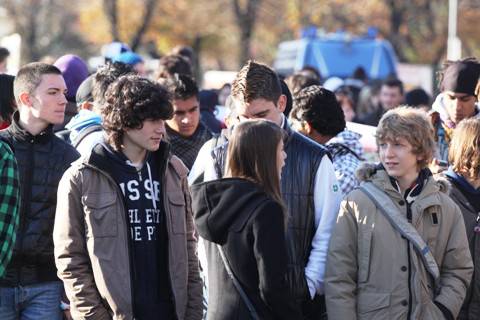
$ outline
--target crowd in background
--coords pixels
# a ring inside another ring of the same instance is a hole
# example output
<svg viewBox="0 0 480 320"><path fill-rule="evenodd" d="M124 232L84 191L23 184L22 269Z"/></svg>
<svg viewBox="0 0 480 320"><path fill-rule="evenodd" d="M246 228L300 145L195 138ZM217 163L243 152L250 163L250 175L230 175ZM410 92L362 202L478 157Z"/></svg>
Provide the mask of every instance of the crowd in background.
<svg viewBox="0 0 480 320"><path fill-rule="evenodd" d="M0 319L303 319L477 319L480 312L480 123L478 106L480 63L474 58L446 62L439 75L439 95L434 99L419 87L404 93L403 83L392 75L386 79L368 79L364 68L358 67L349 79L324 78L311 66L283 78L263 62L249 61L237 72L235 79L217 90L202 90L197 80L192 48L180 47L160 59L157 71L148 73L143 58L121 43L113 43L105 53L105 64L92 73L82 58L68 53L52 63L34 62L22 66L16 76L0 73ZM347 129L347 121L375 127L379 162L366 162L360 133ZM4 70L9 51L0 48L0 72ZM224 119L217 118L219 105L228 111Z"/></svg>

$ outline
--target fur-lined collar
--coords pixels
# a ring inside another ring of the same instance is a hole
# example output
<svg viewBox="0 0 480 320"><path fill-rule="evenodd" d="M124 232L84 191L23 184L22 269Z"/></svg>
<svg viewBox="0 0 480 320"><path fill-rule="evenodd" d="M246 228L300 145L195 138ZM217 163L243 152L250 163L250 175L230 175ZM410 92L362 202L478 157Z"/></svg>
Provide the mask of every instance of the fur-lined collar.
<svg viewBox="0 0 480 320"><path fill-rule="evenodd" d="M380 170L384 172L384 177L388 177L386 173L378 164L370 163L364 163L359 166L356 172L357 179L361 182L366 181L370 181L375 182L375 180L384 180L384 178L379 176L376 172ZM448 195L451 191L451 185L449 181L445 177L441 175L436 175L431 178L436 186L437 186L439 191L444 193Z"/></svg>

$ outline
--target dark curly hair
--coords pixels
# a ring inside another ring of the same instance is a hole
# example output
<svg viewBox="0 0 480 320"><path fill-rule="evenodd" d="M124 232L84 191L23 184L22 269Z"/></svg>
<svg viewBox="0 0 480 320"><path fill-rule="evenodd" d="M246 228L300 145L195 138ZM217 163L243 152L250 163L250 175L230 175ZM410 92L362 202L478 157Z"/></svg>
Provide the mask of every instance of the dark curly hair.
<svg viewBox="0 0 480 320"><path fill-rule="evenodd" d="M110 62L105 65L99 68L93 77L92 90L92 96L95 104L97 108L101 110L106 103L105 96L107 90L110 85L121 76L129 74L134 74L132 67L126 64L118 62Z"/></svg>
<svg viewBox="0 0 480 320"><path fill-rule="evenodd" d="M326 136L335 136L339 133L344 130L346 125L345 118L342 108L338 102L334 93L318 85L314 85L302 89L294 98L294 105L292 110L290 116L293 121L306 122L319 133Z"/></svg>
<svg viewBox="0 0 480 320"><path fill-rule="evenodd" d="M168 78L161 78L156 81L168 89L167 90L173 95L173 99L180 100L186 100L192 97L198 97L199 90L195 80L191 77L185 74L175 74Z"/></svg>
<svg viewBox="0 0 480 320"><path fill-rule="evenodd" d="M170 94L164 87L145 78L135 75L126 75L121 77L109 86L105 97L106 103L102 110L103 120L103 124L107 137L107 142L117 150L121 149L122 142L124 133L126 129L142 129L144 120L170 119L173 115L173 108Z"/></svg>

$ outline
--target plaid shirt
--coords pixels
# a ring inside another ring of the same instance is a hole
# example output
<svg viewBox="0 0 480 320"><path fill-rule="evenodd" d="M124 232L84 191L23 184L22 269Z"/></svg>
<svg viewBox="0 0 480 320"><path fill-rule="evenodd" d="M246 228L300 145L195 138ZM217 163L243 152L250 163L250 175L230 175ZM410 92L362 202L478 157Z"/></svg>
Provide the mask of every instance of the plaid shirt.
<svg viewBox="0 0 480 320"><path fill-rule="evenodd" d="M355 175L356 170L362 161L358 158L363 158L363 150L359 140L362 135L348 130L344 130L325 144L332 157L334 170L341 189L344 195L346 195L356 187L359 183Z"/></svg>
<svg viewBox="0 0 480 320"><path fill-rule="evenodd" d="M14 246L16 237L16 231L19 224L19 195L19 182L17 165L13 153L7 144L1 141L0 142L0 278L4 275L7 266L12 255L12 250Z"/></svg>

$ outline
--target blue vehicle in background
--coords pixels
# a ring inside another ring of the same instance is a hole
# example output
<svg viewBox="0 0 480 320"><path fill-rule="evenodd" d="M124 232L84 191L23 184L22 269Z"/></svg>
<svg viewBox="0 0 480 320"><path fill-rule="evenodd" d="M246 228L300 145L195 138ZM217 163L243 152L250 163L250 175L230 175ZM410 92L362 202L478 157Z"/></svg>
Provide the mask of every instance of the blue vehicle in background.
<svg viewBox="0 0 480 320"><path fill-rule="evenodd" d="M355 69L360 66L365 70L370 80L381 79L397 74L397 59L392 46L387 40L375 38L375 30L370 30L365 37L354 37L344 32L338 32L333 34L322 36L317 36L317 28L310 27L302 30L302 38L297 40L283 42L279 44L277 55L273 65L275 70L281 75L286 76L300 70L305 66L311 66L318 69L324 79L332 77L338 77L344 79L350 77Z"/></svg>

